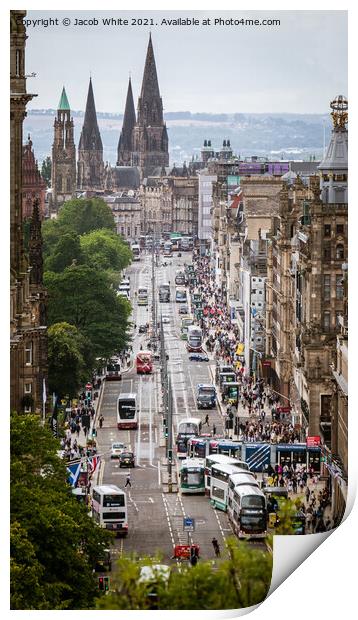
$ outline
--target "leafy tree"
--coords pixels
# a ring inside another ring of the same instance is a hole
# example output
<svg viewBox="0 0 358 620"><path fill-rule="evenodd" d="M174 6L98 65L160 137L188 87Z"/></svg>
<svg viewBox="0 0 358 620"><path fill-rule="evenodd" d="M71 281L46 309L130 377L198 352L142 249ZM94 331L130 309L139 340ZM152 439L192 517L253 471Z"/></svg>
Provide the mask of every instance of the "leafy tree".
<svg viewBox="0 0 358 620"><path fill-rule="evenodd" d="M45 260L51 255L56 245L64 232L71 232L70 228L65 230L61 227L57 219L48 219L50 220L45 220L42 224L43 255Z"/></svg>
<svg viewBox="0 0 358 620"><path fill-rule="evenodd" d="M78 265L83 261L80 238L76 233L68 232L61 236L53 248L51 255L45 260L45 270L52 271L59 273L63 271L67 267L71 265L74 259Z"/></svg>
<svg viewBox="0 0 358 620"><path fill-rule="evenodd" d="M86 263L91 266L98 269L118 271L122 270L130 263L132 256L131 250L129 248L116 233L107 229L96 230L82 236L80 241L82 250Z"/></svg>
<svg viewBox="0 0 358 620"><path fill-rule="evenodd" d="M294 534L294 529L293 524L294 518L297 513L298 509L296 503L289 499L285 499L279 498L279 509L277 512L279 522L275 530L275 534L283 535L287 535Z"/></svg>
<svg viewBox="0 0 358 620"><path fill-rule="evenodd" d="M89 199L81 198L71 200L64 203L59 212L57 220L60 227L70 229L80 235L96 230L103 229L107 229L113 231L115 227L114 217L110 208L101 198L91 198Z"/></svg>
<svg viewBox="0 0 358 620"><path fill-rule="evenodd" d="M58 441L54 439L47 427L42 427L37 416L12 413L11 418L11 467L10 471L11 489L11 609L90 609L98 592L93 570L99 551L107 546L111 536L99 527L88 517L86 507L75 500L66 481L66 464L57 456Z"/></svg>
<svg viewBox="0 0 358 620"><path fill-rule="evenodd" d="M215 570L213 570L213 563L201 561L193 568L184 565L179 572L173 568L168 582L158 573L156 579L157 607L162 610L204 609L235 609L248 607L262 602L268 593L272 575L272 555L232 538L226 541L229 558L215 563ZM136 556L120 558L112 594L98 600L97 609L148 609L150 605L146 584L139 581L142 564L158 564L158 559L146 559L139 562Z"/></svg>
<svg viewBox="0 0 358 620"><path fill-rule="evenodd" d="M80 387L87 379L94 365L94 358L91 356L89 348L85 338L75 326L65 322L53 324L48 330L48 353L49 375L49 388L50 392L54 392L61 397L67 395L71 398L76 396Z"/></svg>
<svg viewBox="0 0 358 620"><path fill-rule="evenodd" d="M66 322L76 326L91 344L93 356L107 358L124 347L128 341L127 329L130 310L130 305L124 298L117 296L115 291L110 287L108 279L105 274L85 265L67 267L62 274L57 274L50 272L45 273L44 282L49 295L48 308L48 319L49 325L60 322Z"/></svg>
<svg viewBox="0 0 358 620"><path fill-rule="evenodd" d="M43 178L46 183L47 187L50 187L51 183L52 162L50 157L49 156L44 160L43 160L41 168L41 174Z"/></svg>

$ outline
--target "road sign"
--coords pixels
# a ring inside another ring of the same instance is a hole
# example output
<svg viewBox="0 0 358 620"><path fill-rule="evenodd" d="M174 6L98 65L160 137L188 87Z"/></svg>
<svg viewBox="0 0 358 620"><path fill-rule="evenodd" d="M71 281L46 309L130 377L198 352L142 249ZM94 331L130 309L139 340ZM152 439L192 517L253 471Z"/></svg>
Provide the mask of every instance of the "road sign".
<svg viewBox="0 0 358 620"><path fill-rule="evenodd" d="M191 532L195 531L195 519L190 517L184 517L183 520L183 531Z"/></svg>
<svg viewBox="0 0 358 620"><path fill-rule="evenodd" d="M307 435L306 442L307 447L316 447L321 445L321 440L320 436L308 436Z"/></svg>

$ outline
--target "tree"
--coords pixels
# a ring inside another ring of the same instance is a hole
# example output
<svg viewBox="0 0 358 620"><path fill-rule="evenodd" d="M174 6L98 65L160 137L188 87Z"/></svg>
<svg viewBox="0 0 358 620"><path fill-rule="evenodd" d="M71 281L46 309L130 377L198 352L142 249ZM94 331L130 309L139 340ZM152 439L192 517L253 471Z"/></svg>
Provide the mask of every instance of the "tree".
<svg viewBox="0 0 358 620"><path fill-rule="evenodd" d="M104 272L100 272L85 265L75 265L65 269L63 273L59 274L48 272L44 274L44 283L48 292L48 319L49 325L61 322L67 322L77 327L90 343L94 356L107 358L125 347L128 341L128 320L130 313L130 305L124 298L117 296Z"/></svg>
<svg viewBox="0 0 358 620"><path fill-rule="evenodd" d="M91 372L94 365L94 358L90 354L89 348L84 336L79 331L75 326L65 322L53 324L48 330L48 361L49 383L49 391L54 392L58 396L62 397L67 395L71 398L76 396L81 385L83 385Z"/></svg>
<svg viewBox="0 0 358 620"><path fill-rule="evenodd" d="M45 261L45 270L60 273L67 267L71 265L74 259L78 265L83 261L80 239L79 235L73 232L67 232L62 235L54 246L51 254Z"/></svg>
<svg viewBox="0 0 358 620"><path fill-rule="evenodd" d="M100 528L88 517L86 507L77 502L70 492L70 488L66 481L66 466L56 453L60 446L47 427L42 427L37 416L12 413L11 418L11 466L10 470L11 490L11 609L91 609L98 591L93 571L99 552L107 546L111 537L106 531Z"/></svg>
<svg viewBox="0 0 358 620"><path fill-rule="evenodd" d="M157 573L155 591L157 595L157 608L162 610L205 609L235 609L248 607L262 602L268 593L272 575L272 554L255 548L246 543L230 537L226 542L228 554L228 559L216 562L214 571L212 562L199 561L195 567L183 566L180 571L172 569L169 580ZM143 564L158 564L158 558L139 561L136 557L131 557L122 557L118 564L113 593L97 601L97 609L149 609L150 602L146 584L140 581L140 569Z"/></svg>
<svg viewBox="0 0 358 620"><path fill-rule="evenodd" d="M118 271L122 270L131 262L132 254L129 248L116 233L107 229L100 229L81 236L80 242L85 261L91 266L98 269Z"/></svg>
<svg viewBox="0 0 358 620"><path fill-rule="evenodd" d="M103 199L97 198L86 199L84 198L70 200L64 203L59 212L57 220L60 227L73 230L77 234L81 235L88 232L101 229L107 229L113 231L115 227L114 217L110 208Z"/></svg>
<svg viewBox="0 0 358 620"><path fill-rule="evenodd" d="M50 187L51 183L52 166L52 162L50 157L49 156L44 160L43 160L41 168L41 175L44 180L46 183L47 187Z"/></svg>

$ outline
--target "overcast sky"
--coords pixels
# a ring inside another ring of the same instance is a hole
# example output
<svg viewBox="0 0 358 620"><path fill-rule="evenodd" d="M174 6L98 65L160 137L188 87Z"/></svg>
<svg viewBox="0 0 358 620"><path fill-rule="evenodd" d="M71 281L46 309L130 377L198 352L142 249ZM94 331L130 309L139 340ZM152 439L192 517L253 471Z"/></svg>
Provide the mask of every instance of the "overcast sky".
<svg viewBox="0 0 358 620"><path fill-rule="evenodd" d="M141 84L150 26L102 26L100 19L105 18L153 18L155 25L151 29L161 94L165 111L188 110L194 112L265 112L326 113L329 109L329 102L338 94L347 94L347 13L343 11L272 11L267 12L259 11L224 12L174 11L102 11L28 11L27 20L58 18L60 25L27 27L26 73L36 72L37 77L28 79L28 91L39 93L27 108L56 108L64 83L72 110L84 110L90 73L92 77L97 111L123 113L129 72L132 77L133 92L136 106ZM213 26L214 19L219 17L226 19L280 19L281 26ZM212 26L160 26L160 19L187 18L212 19ZM82 19L96 18L100 23L94 26L74 26L75 18ZM61 23L65 17L72 21L67 27Z"/></svg>

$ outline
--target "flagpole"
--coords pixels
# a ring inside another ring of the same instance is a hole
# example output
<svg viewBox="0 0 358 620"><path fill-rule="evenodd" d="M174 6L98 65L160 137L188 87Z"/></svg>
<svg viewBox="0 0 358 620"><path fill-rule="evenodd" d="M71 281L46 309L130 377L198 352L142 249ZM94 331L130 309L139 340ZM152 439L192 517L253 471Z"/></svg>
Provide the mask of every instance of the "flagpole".
<svg viewBox="0 0 358 620"><path fill-rule="evenodd" d="M42 404L42 422L43 426L45 425L46 409L46 399L47 401L46 394L46 382L44 377L43 379L43 385Z"/></svg>

